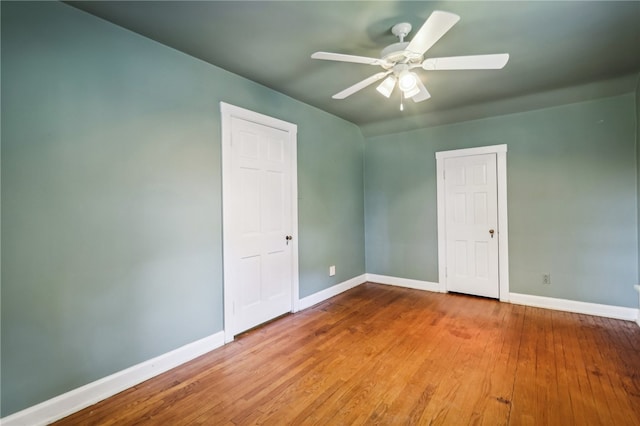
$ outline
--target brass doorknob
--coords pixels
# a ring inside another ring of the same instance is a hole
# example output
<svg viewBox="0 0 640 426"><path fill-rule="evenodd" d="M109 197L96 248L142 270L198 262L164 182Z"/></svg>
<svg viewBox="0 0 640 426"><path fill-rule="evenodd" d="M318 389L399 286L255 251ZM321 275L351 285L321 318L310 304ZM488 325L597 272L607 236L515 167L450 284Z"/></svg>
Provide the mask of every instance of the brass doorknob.
<svg viewBox="0 0 640 426"><path fill-rule="evenodd" d="M490 229L489 232L491 236L492 239L494 236L495 231L494 229Z"/></svg>

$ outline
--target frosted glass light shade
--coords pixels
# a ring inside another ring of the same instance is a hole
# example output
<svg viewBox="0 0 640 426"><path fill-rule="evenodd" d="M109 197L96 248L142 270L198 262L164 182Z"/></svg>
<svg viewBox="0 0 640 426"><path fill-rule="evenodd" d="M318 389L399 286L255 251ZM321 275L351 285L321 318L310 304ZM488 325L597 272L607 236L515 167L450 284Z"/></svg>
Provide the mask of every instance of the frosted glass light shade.
<svg viewBox="0 0 640 426"><path fill-rule="evenodd" d="M406 93L405 94L408 98L407 92L417 88L417 77L414 73L407 71L403 71L399 77L399 86L402 91Z"/></svg>
<svg viewBox="0 0 640 426"><path fill-rule="evenodd" d="M377 86L376 90L386 97L389 98L395 86L397 78L393 75L389 75L379 86Z"/></svg>
<svg viewBox="0 0 640 426"><path fill-rule="evenodd" d="M403 92L406 98L411 98L419 93L420 93L420 88L416 85L414 88Z"/></svg>

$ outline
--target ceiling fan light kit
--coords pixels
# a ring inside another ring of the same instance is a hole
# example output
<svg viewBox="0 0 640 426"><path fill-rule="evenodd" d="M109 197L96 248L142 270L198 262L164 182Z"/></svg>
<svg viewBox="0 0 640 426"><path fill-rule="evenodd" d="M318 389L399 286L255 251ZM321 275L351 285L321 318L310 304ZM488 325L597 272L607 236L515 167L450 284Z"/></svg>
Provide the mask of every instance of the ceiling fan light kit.
<svg viewBox="0 0 640 426"><path fill-rule="evenodd" d="M399 42L390 45L383 49L379 58L374 58L326 52L316 52L310 57L317 59L381 66L385 70L355 84L334 95L333 99L343 99L384 78L383 82L375 89L384 96L389 98L397 84L401 93L401 112L403 109L402 98L410 98L417 102L421 102L431 97L418 75L410 70L417 68L421 68L426 71L453 70L475 70L502 69L510 59L508 54L496 54L433 58L424 58L424 54L447 32L460 20L459 16L452 13L440 11L434 11L425 22L410 42L403 41L413 27L408 23L400 23L393 26L391 32L399 38Z"/></svg>
<svg viewBox="0 0 640 426"><path fill-rule="evenodd" d="M397 78L393 75L389 75L379 86L377 86L376 90L384 96L388 98L389 98L395 86Z"/></svg>
<svg viewBox="0 0 640 426"><path fill-rule="evenodd" d="M400 73L398 87L406 94L411 91L417 88L417 82L416 84L417 77L415 74L409 71L405 70ZM409 97L411 96L406 96Z"/></svg>

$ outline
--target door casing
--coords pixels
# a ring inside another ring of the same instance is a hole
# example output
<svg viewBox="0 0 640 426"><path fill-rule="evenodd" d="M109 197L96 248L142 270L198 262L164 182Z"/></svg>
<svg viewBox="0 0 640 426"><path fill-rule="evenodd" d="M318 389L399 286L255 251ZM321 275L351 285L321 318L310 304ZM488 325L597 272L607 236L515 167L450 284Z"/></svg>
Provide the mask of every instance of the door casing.
<svg viewBox="0 0 640 426"><path fill-rule="evenodd" d="M297 160L297 125L226 103L220 102L222 136L221 141L222 173L222 211L223 249L223 280L224 302L224 325L225 343L233 341L234 337L231 325L233 321L233 292L232 285L225 272L231 269L231 259L224 255L225 252L229 253L229 244L231 236L231 232L225 224L229 224L232 211L232 197L231 184L232 162L231 136L232 127L231 123L232 117L281 130L287 132L291 149L291 201L292 241L291 282L292 312L297 312L299 308L299 286L298 245L297 241L298 231Z"/></svg>
<svg viewBox="0 0 640 426"><path fill-rule="evenodd" d="M437 213L438 235L438 254L439 288L441 292L447 292L447 283L446 268L447 262L446 235L445 200L445 184L444 179L445 159L466 156L486 154L496 154L497 166L497 191L498 213L498 264L499 300L503 302L509 302L509 273L508 250L507 189L507 162L506 158L507 144L497 145L437 152L436 157L437 189Z"/></svg>

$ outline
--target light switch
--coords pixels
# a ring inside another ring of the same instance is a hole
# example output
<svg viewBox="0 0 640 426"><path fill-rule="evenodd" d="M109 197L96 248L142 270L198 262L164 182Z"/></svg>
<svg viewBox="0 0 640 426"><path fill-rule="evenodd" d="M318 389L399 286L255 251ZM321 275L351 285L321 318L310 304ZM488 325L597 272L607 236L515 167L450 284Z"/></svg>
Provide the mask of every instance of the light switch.
<svg viewBox="0 0 640 426"><path fill-rule="evenodd" d="M336 269L335 265L331 265L333 266L330 266L329 271L329 276L335 276L336 271L335 267Z"/></svg>

